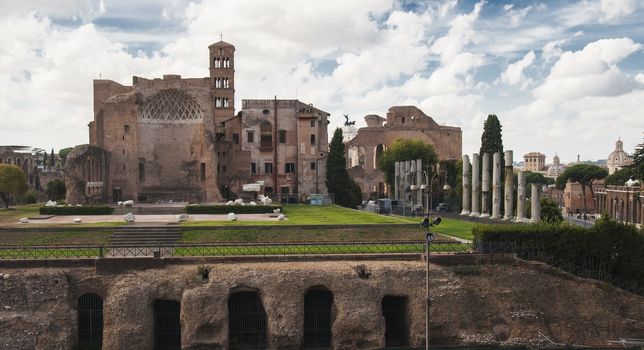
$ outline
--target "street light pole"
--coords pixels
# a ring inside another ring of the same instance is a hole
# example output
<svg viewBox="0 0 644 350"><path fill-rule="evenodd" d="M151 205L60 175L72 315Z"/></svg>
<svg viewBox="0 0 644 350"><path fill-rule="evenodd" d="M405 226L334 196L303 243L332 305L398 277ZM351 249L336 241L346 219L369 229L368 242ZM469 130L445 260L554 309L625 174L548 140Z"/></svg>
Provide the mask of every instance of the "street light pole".
<svg viewBox="0 0 644 350"><path fill-rule="evenodd" d="M434 239L434 237L430 230L430 227L440 224L442 218L438 217L432 222L428 212L420 226L427 228L426 241L426 320L425 327L426 325L425 334L426 338L425 347L426 350L429 350L430 322L430 310L432 302L430 295L430 291L429 274L430 266L429 259L430 257L431 243Z"/></svg>

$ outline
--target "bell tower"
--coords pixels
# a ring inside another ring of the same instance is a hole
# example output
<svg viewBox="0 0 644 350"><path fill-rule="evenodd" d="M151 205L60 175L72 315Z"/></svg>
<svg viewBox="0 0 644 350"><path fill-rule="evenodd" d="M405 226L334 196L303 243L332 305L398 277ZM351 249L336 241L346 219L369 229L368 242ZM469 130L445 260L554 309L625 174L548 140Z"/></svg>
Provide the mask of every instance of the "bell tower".
<svg viewBox="0 0 644 350"><path fill-rule="evenodd" d="M235 47L232 45L222 40L209 46L209 51L210 83L212 95L212 101L214 109L214 122L218 123L234 116L234 57Z"/></svg>

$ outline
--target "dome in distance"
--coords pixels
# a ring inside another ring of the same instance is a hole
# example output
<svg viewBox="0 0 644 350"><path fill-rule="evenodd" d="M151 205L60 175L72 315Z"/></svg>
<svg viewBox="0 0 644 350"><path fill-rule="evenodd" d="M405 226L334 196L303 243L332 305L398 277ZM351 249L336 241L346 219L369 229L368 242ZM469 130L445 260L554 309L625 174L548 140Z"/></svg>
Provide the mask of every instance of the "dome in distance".
<svg viewBox="0 0 644 350"><path fill-rule="evenodd" d="M623 143L620 138L616 143L615 150L610 153L606 161L606 165L608 168L609 174L611 174L625 166L629 165L633 162L630 157L623 149Z"/></svg>

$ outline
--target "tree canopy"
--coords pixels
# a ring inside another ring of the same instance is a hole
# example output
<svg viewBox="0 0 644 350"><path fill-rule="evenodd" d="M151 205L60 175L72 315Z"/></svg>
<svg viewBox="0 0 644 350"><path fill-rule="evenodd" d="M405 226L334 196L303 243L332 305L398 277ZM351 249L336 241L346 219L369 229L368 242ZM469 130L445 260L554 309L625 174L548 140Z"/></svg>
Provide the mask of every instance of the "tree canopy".
<svg viewBox="0 0 644 350"><path fill-rule="evenodd" d="M634 174L639 180L644 181L644 142L638 145L637 145L632 155L633 163L631 167L634 171Z"/></svg>
<svg viewBox="0 0 644 350"><path fill-rule="evenodd" d="M581 185L583 198L586 198L586 187L590 188L591 193L594 196L592 185L595 180L603 179L608 176L608 171L604 168L595 165L580 163L581 164L576 164L568 168L558 177L556 182L559 189L564 189L567 182L578 183ZM586 200L583 201L585 211L587 212L587 207Z"/></svg>
<svg viewBox="0 0 644 350"><path fill-rule="evenodd" d="M0 197L4 203L7 209L12 202L14 197L22 194L27 191L27 179L25 173L18 167L14 165L4 164L0 164Z"/></svg>
<svg viewBox="0 0 644 350"><path fill-rule="evenodd" d="M361 190L355 181L349 176L346 165L346 160L344 152L344 148L342 130L338 127L335 131L330 143L326 169L326 185L329 193L334 195L335 203L342 206L354 208L361 204L362 200L362 194Z"/></svg>
<svg viewBox="0 0 644 350"><path fill-rule="evenodd" d="M497 152L501 152L501 167L502 173L504 168L504 160L503 153L504 153L502 137L502 127L498 118L495 114L490 114L484 123L483 132L481 138L481 145L479 153L481 157L485 153L489 153L489 169L492 169L493 161L493 154ZM481 162L481 168L482 166L482 160Z"/></svg>
<svg viewBox="0 0 644 350"><path fill-rule="evenodd" d="M57 201L65 198L66 192L65 182L60 179L55 179L47 182L45 191L47 195L50 200Z"/></svg>
<svg viewBox="0 0 644 350"><path fill-rule="evenodd" d="M638 178L639 175L636 168L627 167L619 170L612 174L606 177L605 184L607 185L624 186L625 182L632 178L634 179Z"/></svg>
<svg viewBox="0 0 644 350"><path fill-rule="evenodd" d="M384 172L385 180L391 189L395 184L395 162L399 161L403 161L421 159L424 167L431 166L437 163L437 156L433 146L420 140L402 139L398 139L385 151L377 161L378 168Z"/></svg>
<svg viewBox="0 0 644 350"><path fill-rule="evenodd" d="M526 171L526 186L528 186L533 183L541 185L547 185L554 184L555 180L551 178L544 176L543 174L529 171ZM515 183L519 183L516 181L515 179Z"/></svg>
<svg viewBox="0 0 644 350"><path fill-rule="evenodd" d="M561 211L556 204L551 198L547 197L542 197L540 204L541 209L540 212L540 219L545 222L553 224L558 224L563 222L563 217Z"/></svg>
<svg viewBox="0 0 644 350"><path fill-rule="evenodd" d="M69 153L73 148L71 147L67 147L69 148L64 148L59 150L58 155L59 155L61 159L62 165L64 165L66 161L66 158Z"/></svg>

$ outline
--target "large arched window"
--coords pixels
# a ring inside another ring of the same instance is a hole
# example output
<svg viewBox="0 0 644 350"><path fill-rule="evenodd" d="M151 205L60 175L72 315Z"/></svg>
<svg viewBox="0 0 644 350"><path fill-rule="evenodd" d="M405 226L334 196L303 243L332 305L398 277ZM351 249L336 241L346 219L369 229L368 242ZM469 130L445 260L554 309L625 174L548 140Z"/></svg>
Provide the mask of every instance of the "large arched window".
<svg viewBox="0 0 644 350"><path fill-rule="evenodd" d="M304 329L303 346L309 348L328 348L331 342L333 294L325 288L316 288L308 291L304 298Z"/></svg>
<svg viewBox="0 0 644 350"><path fill-rule="evenodd" d="M154 313L154 350L181 350L181 336L180 313L180 303L172 300L155 300L153 305Z"/></svg>
<svg viewBox="0 0 644 350"><path fill-rule="evenodd" d="M242 291L231 294L228 300L229 325L229 332L228 336L229 344L229 349L262 349L266 347L267 331L267 320L265 311L258 293L254 291Z"/></svg>
<svg viewBox="0 0 644 350"><path fill-rule="evenodd" d="M408 335L407 312L407 297L397 296L385 296L382 300L382 311L385 321L385 343L386 347L401 347L408 346Z"/></svg>
<svg viewBox="0 0 644 350"><path fill-rule="evenodd" d="M78 300L78 346L79 350L102 349L103 318L103 301L101 297L93 293L88 293L81 296Z"/></svg>
<svg viewBox="0 0 644 350"><path fill-rule="evenodd" d="M382 155L386 149L386 145L382 144L378 144L375 148L373 163L373 168L375 169L379 168L377 166L378 160Z"/></svg>

